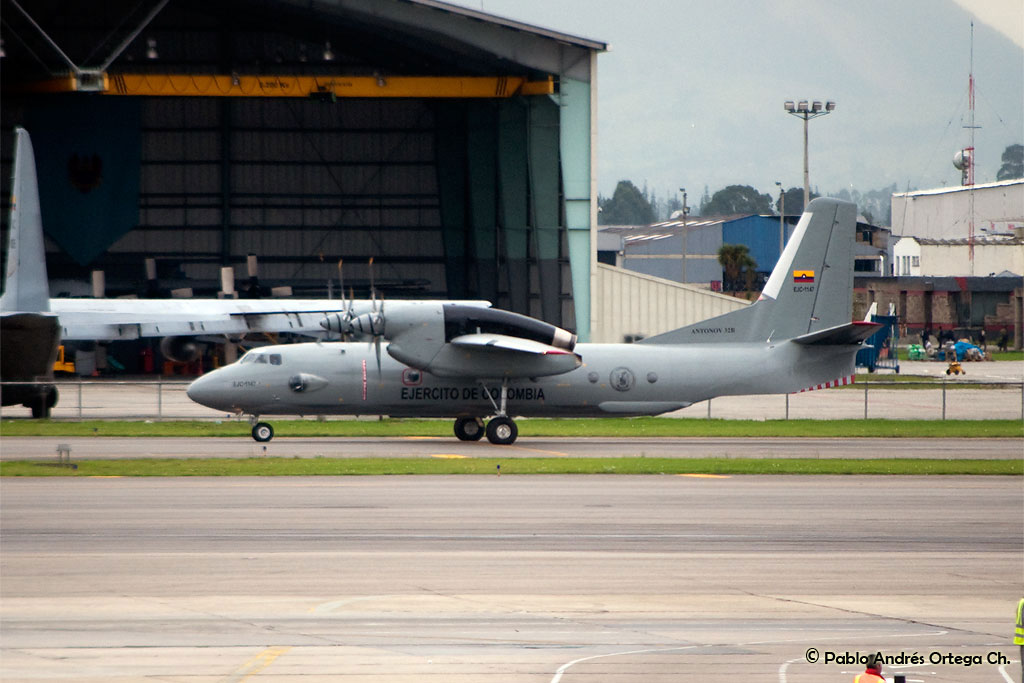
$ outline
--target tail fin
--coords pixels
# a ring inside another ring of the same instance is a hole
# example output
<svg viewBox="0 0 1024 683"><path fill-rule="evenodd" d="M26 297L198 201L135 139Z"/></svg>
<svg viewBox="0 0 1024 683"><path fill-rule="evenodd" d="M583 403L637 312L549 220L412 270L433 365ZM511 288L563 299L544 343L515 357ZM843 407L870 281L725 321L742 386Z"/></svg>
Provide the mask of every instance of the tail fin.
<svg viewBox="0 0 1024 683"><path fill-rule="evenodd" d="M748 307L646 339L641 343L752 342L791 339L851 322L856 211L855 205L840 200L819 198L808 204L757 302Z"/></svg>
<svg viewBox="0 0 1024 683"><path fill-rule="evenodd" d="M13 171L10 224L4 292L0 298L0 310L26 312L49 312L49 289L45 261L45 252L34 154L28 132L18 126L15 130L15 151Z"/></svg>

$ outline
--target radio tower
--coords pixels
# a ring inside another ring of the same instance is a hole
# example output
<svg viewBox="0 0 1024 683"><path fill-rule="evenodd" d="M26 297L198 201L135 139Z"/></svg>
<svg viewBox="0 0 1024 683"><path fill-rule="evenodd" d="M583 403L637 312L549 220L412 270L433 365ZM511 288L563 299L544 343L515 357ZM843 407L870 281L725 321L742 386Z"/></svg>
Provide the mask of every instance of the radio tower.
<svg viewBox="0 0 1024 683"><path fill-rule="evenodd" d="M974 188L975 180L975 131L978 127L975 123L975 90L973 74L973 18L970 24L970 59L968 100L969 122L967 127L970 131L970 146L964 150L966 158L966 174L965 185L969 187L969 216L968 235L969 275L974 276L975 206Z"/></svg>

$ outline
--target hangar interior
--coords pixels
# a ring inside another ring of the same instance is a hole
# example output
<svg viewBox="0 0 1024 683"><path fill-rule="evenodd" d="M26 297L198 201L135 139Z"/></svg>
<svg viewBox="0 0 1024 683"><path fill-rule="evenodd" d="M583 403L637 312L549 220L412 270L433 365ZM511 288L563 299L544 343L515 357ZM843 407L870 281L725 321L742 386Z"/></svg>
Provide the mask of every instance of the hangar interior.
<svg viewBox="0 0 1024 683"><path fill-rule="evenodd" d="M104 270L109 295L140 291L146 258L155 258L160 288L189 287L212 295L219 287L220 267L229 264L243 281L247 254L258 255L262 285L289 285L302 297L338 296L338 260L343 259L346 286L367 297L372 256L377 287L387 297L481 298L589 336L596 192L593 173L597 56L607 45L431 0L118 0L97 4L2 0L2 93L3 228L7 232L13 127L23 125L34 138L51 280L88 282L92 270Z"/></svg>

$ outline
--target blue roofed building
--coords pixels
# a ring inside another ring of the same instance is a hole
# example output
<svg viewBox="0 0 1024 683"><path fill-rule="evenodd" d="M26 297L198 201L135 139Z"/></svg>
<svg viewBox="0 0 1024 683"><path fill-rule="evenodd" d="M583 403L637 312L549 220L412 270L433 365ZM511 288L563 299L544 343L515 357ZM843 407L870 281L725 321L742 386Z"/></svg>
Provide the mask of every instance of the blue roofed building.
<svg viewBox="0 0 1024 683"><path fill-rule="evenodd" d="M783 222L778 216L749 215L710 217L687 217L686 221L672 220L644 226L602 226L599 230L599 261L633 271L682 283L704 285L715 291L721 291L724 271L718 261L718 250L724 244L745 244L756 264L754 286L759 289L780 257L783 248L796 226L800 216L786 216ZM855 269L859 275L888 275L891 251L887 230L858 221Z"/></svg>

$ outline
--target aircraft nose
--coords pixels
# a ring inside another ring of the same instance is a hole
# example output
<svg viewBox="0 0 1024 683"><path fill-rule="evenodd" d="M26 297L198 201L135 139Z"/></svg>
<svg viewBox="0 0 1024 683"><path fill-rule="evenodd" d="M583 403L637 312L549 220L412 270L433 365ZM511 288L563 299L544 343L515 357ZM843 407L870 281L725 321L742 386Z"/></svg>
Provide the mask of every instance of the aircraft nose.
<svg viewBox="0 0 1024 683"><path fill-rule="evenodd" d="M186 391L188 397L195 402L208 407L216 407L222 395L219 378L214 377L216 371L202 376L193 381L189 386Z"/></svg>

